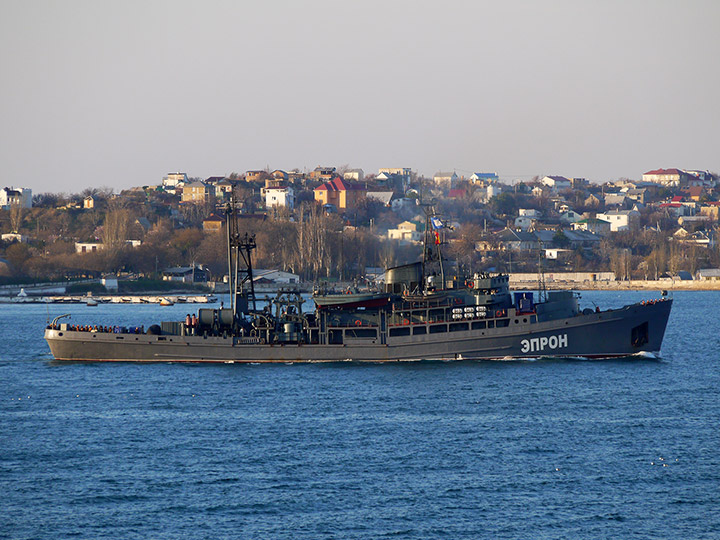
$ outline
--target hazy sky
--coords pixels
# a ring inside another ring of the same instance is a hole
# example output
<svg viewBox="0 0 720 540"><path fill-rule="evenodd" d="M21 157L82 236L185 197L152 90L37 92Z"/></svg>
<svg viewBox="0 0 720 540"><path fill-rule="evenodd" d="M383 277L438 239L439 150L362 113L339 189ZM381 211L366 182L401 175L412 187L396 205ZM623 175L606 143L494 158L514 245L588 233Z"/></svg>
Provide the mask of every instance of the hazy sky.
<svg viewBox="0 0 720 540"><path fill-rule="evenodd" d="M312 169L318 165L349 166L376 173L379 167L409 167L429 177L437 171L496 171L506 180L549 174L585 177L595 181L640 177L644 171L664 166L720 171L720 1L408 1L295 0L291 1L0 1L0 163L1 185L31 187L34 192L78 192L87 187L111 186L117 189L158 183L169 170L204 177L261 168Z"/></svg>

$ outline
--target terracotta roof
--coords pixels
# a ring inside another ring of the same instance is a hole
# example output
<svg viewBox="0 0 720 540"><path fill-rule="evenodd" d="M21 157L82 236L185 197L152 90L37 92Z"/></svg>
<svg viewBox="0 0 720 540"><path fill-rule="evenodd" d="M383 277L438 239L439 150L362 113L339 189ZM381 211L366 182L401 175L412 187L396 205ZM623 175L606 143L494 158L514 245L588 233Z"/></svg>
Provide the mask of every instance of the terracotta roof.
<svg viewBox="0 0 720 540"><path fill-rule="evenodd" d="M330 191L342 191L361 190L365 190L365 188L362 184L358 184L346 181L339 177L335 178L315 188L315 191L325 190Z"/></svg>
<svg viewBox="0 0 720 540"><path fill-rule="evenodd" d="M664 169L660 168L662 169L652 170L645 173L643 174L646 175L652 175L673 174L677 174L679 175L683 173L679 170L675 168L668 169Z"/></svg>

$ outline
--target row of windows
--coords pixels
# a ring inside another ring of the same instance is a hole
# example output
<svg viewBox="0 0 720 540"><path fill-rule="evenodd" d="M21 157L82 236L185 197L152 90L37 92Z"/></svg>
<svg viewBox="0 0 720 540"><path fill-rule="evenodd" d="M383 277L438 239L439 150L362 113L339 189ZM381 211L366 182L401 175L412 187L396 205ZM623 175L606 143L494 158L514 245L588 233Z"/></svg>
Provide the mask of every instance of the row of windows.
<svg viewBox="0 0 720 540"><path fill-rule="evenodd" d="M388 334L392 337L433 334L474 330L479 330L508 327L510 324L510 319L499 319L493 320L485 320L425 325L391 327ZM344 330L346 338L377 339L377 330L373 328L349 328ZM331 338L329 343L342 343L343 335L343 330L338 329L330 330ZM522 322L527 323L528 319L523 317ZM514 319L515 324L519 324L520 320Z"/></svg>
<svg viewBox="0 0 720 540"><path fill-rule="evenodd" d="M392 337L401 336L409 336L412 329L412 335L423 335L427 333L433 334L464 331L471 330L477 330L489 328L499 328L509 326L509 319L501 319L499 320L475 321L471 323L463 322L425 326L403 327L391 328L388 334Z"/></svg>

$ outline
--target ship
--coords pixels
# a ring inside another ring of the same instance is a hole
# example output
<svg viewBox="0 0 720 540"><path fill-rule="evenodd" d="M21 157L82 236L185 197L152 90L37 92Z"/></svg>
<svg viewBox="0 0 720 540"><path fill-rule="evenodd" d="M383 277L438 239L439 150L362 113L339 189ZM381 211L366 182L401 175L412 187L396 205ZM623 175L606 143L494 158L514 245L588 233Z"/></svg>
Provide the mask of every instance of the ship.
<svg viewBox="0 0 720 540"><path fill-rule="evenodd" d="M461 278L458 271L450 271L442 252L448 224L427 204L422 260L385 270L383 287L376 290L316 291L310 299L293 288L281 288L273 298L260 299L254 291L252 256L257 247L255 237L239 231L236 206L231 202L225 207L228 256L228 272L231 295L230 307L200 309L196 318L137 327L73 325L63 321L64 316L57 317L46 327L45 338L56 361L237 363L390 362L533 359L538 358L579 358L658 357L674 300L665 296L610 309L580 308L579 294L571 290L545 291L539 270L538 291L510 291L508 274L480 272Z"/></svg>

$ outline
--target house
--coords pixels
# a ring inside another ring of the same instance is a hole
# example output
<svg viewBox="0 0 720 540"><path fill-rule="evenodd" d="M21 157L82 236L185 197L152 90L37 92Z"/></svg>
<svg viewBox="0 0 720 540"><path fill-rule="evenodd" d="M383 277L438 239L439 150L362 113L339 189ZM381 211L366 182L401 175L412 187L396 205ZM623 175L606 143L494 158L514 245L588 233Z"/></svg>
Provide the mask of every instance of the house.
<svg viewBox="0 0 720 540"><path fill-rule="evenodd" d="M165 281L174 281L186 283L206 283L209 279L209 271L205 269L200 265L193 265L188 267L175 267L164 270L162 274L162 279Z"/></svg>
<svg viewBox="0 0 720 540"><path fill-rule="evenodd" d="M712 220L709 216L696 215L694 216L682 216L678 218L678 224L683 227L704 228L709 225Z"/></svg>
<svg viewBox="0 0 720 540"><path fill-rule="evenodd" d="M232 194L233 188L233 183L227 179L223 179L215 184L216 197L222 198L224 200L228 200Z"/></svg>
<svg viewBox="0 0 720 540"><path fill-rule="evenodd" d="M364 171L361 169L349 169L343 173L343 179L356 182L361 182L364 178Z"/></svg>
<svg viewBox="0 0 720 540"><path fill-rule="evenodd" d="M550 188L547 188L549 187L542 185L544 186L536 186L532 188L531 193L533 197L538 198L545 198L549 197L550 193Z"/></svg>
<svg viewBox="0 0 720 540"><path fill-rule="evenodd" d="M682 191L685 196L689 199L693 201L699 202L702 197L706 195L705 188L700 185L698 186L689 186Z"/></svg>
<svg viewBox="0 0 720 540"><path fill-rule="evenodd" d="M174 172L172 173L168 173L167 176L162 179L162 186L172 188L183 184L188 183L188 178L186 173L180 172Z"/></svg>
<svg viewBox="0 0 720 540"><path fill-rule="evenodd" d="M515 229L519 229L523 231L527 231L535 226L536 218L521 215L514 220L514 225Z"/></svg>
<svg viewBox="0 0 720 540"><path fill-rule="evenodd" d="M285 207L290 210L294 209L295 196L293 188L289 186L279 186L281 187L264 188L266 209L277 206Z"/></svg>
<svg viewBox="0 0 720 540"><path fill-rule="evenodd" d="M257 269L253 271L253 283L260 284L264 283L285 284L292 284L299 283L300 280L299 275L278 270Z"/></svg>
<svg viewBox="0 0 720 540"><path fill-rule="evenodd" d="M152 225L147 217L141 216L133 221L128 231L128 235L136 236L139 238L144 236L150 229Z"/></svg>
<svg viewBox="0 0 720 540"><path fill-rule="evenodd" d="M433 181L436 187L447 190L454 188L459 178L455 172L437 172L433 177Z"/></svg>
<svg viewBox="0 0 720 540"><path fill-rule="evenodd" d="M450 190L448 194L448 198L453 199L463 199L465 198L467 193L465 189L459 188L455 188Z"/></svg>
<svg viewBox="0 0 720 540"><path fill-rule="evenodd" d="M310 174L310 178L314 180L322 180L327 181L332 179L337 176L336 167L329 167L317 166Z"/></svg>
<svg viewBox="0 0 720 540"><path fill-rule="evenodd" d="M710 217L713 220L717 221L719 217L720 213L720 202L709 202L704 204L700 208L700 214Z"/></svg>
<svg viewBox="0 0 720 540"><path fill-rule="evenodd" d="M221 231L225 222L224 218L214 213L210 213L212 214L203 220L203 230L210 232L217 232Z"/></svg>
<svg viewBox="0 0 720 540"><path fill-rule="evenodd" d="M646 198L647 188L626 188L620 191L624 193L627 198L633 201L641 204L645 204Z"/></svg>
<svg viewBox="0 0 720 540"><path fill-rule="evenodd" d="M598 207L600 204L600 199L596 196L594 194L590 194L585 200L584 202L584 206L589 207Z"/></svg>
<svg viewBox="0 0 720 540"><path fill-rule="evenodd" d="M419 202L419 200L415 198L410 198L405 197L397 199L392 199L390 205L393 211L399 211L410 208L413 208L417 206Z"/></svg>
<svg viewBox="0 0 720 540"><path fill-rule="evenodd" d="M544 176L540 182L544 185L550 187L554 192L570 189L572 185L571 181L567 178L562 176Z"/></svg>
<svg viewBox="0 0 720 540"><path fill-rule="evenodd" d="M700 230L691 232L684 227L680 227L672 236L672 240L686 244L693 244L710 248L714 248L716 244L715 239L715 234L713 230L708 231Z"/></svg>
<svg viewBox="0 0 720 540"><path fill-rule="evenodd" d="M687 182L689 186L701 186L707 188L715 187L717 183L717 177L708 171L688 170L682 170L687 176Z"/></svg>
<svg viewBox="0 0 720 540"><path fill-rule="evenodd" d="M585 248L589 248L599 243L603 238L602 236L586 230L562 230L562 235L569 241L569 246L557 246L558 235L558 231L549 229L543 230L536 230L534 234L541 246L545 249L567 247L572 249Z"/></svg>
<svg viewBox="0 0 720 540"><path fill-rule="evenodd" d="M83 199L83 208L86 209L93 209L95 206L95 201L94 197L90 196L88 196Z"/></svg>
<svg viewBox="0 0 720 540"><path fill-rule="evenodd" d="M223 176L212 176L210 177L209 177L204 181L206 184L215 185L227 179Z"/></svg>
<svg viewBox="0 0 720 540"><path fill-rule="evenodd" d="M502 250L517 251L538 250L540 245L537 238L533 233L522 231L517 231L507 228L497 234L497 238Z"/></svg>
<svg viewBox="0 0 720 540"><path fill-rule="evenodd" d="M89 253L99 251L104 249L104 244L95 242L75 242L75 253Z"/></svg>
<svg viewBox="0 0 720 540"><path fill-rule="evenodd" d="M248 170L245 174L245 178L246 182L257 182L264 181L266 177L270 175L263 170Z"/></svg>
<svg viewBox="0 0 720 540"><path fill-rule="evenodd" d="M390 190L374 189L368 189L366 194L367 198L371 198L381 202L385 206L390 206L394 195L394 191Z"/></svg>
<svg viewBox="0 0 720 540"><path fill-rule="evenodd" d="M377 177L383 174L389 175L389 177L393 181L397 182L397 187L405 190L409 187L411 180L412 176L412 172L410 168L380 168Z"/></svg>
<svg viewBox="0 0 720 540"><path fill-rule="evenodd" d="M397 240L409 243L419 243L423 241L423 233L420 226L416 223L409 221L405 221L398 224L397 229L388 229L388 238L392 240Z"/></svg>
<svg viewBox="0 0 720 540"><path fill-rule="evenodd" d="M279 181L284 181L282 182L288 181L289 176L287 172L277 169L279 170L274 170L271 174L272 178Z"/></svg>
<svg viewBox="0 0 720 540"><path fill-rule="evenodd" d="M671 187L678 187L685 178L685 174L683 171L676 168L672 168L670 169L658 169L645 172L642 177L643 181Z"/></svg>
<svg viewBox="0 0 720 540"><path fill-rule="evenodd" d="M499 177L496 172L490 173L479 173L475 172L468 178L472 184L479 184L483 185L488 184L495 183L499 182Z"/></svg>
<svg viewBox="0 0 720 540"><path fill-rule="evenodd" d="M672 201L659 204L658 208L666 211L670 215L675 217L686 216L690 216L695 214L696 204L695 202L684 202L682 196L675 196L670 200Z"/></svg>
<svg viewBox="0 0 720 540"><path fill-rule="evenodd" d="M8 242L28 243L29 239L27 236L17 233L7 233L0 235L0 240Z"/></svg>
<svg viewBox="0 0 720 540"><path fill-rule="evenodd" d="M626 198L625 194L619 193L606 193L604 199L604 203L606 207L612 206L619 207L624 206L625 202L626 202Z"/></svg>
<svg viewBox="0 0 720 540"><path fill-rule="evenodd" d="M583 219L582 215L581 215L576 212L572 210L567 210L560 215L560 222L568 224L577 222Z"/></svg>
<svg viewBox="0 0 720 540"><path fill-rule="evenodd" d="M544 258L550 260L567 261L574 252L570 249L554 248L548 248L544 250Z"/></svg>
<svg viewBox="0 0 720 540"><path fill-rule="evenodd" d="M9 209L13 206L19 206L23 208L32 208L32 190L28 188L20 188L6 187L1 189L0 190L0 208L5 209Z"/></svg>
<svg viewBox="0 0 720 540"><path fill-rule="evenodd" d="M518 209L518 216L520 216L527 217L533 219L538 219L540 218L542 214L539 210L535 209L530 209L522 208Z"/></svg>
<svg viewBox="0 0 720 540"><path fill-rule="evenodd" d="M597 213L597 219L609 222L611 226L611 232L615 232L629 230L638 220L640 213L636 210L614 210L603 213Z"/></svg>
<svg viewBox="0 0 720 540"><path fill-rule="evenodd" d="M339 177L335 177L333 180L326 182L314 189L314 197L316 201L323 205L331 204L341 211L351 211L357 208L360 201L366 197L366 189L363 185L343 180Z"/></svg>
<svg viewBox="0 0 720 540"><path fill-rule="evenodd" d="M700 280L707 280L720 281L720 269L716 268L707 268L705 269L701 269L697 271L695 279Z"/></svg>
<svg viewBox="0 0 720 540"><path fill-rule="evenodd" d="M381 172L375 176L374 180L378 185L385 186L393 185L397 179L398 183L400 178L391 173L385 172Z"/></svg>
<svg viewBox="0 0 720 540"><path fill-rule="evenodd" d="M588 218L586 219L582 219L572 224L572 229L575 231L586 231L601 235L608 234L611 230L611 222L596 218Z"/></svg>
<svg viewBox="0 0 720 540"><path fill-rule="evenodd" d="M182 190L181 201L183 203L196 203L213 202L215 198L215 187L200 181L196 181L185 185Z"/></svg>

